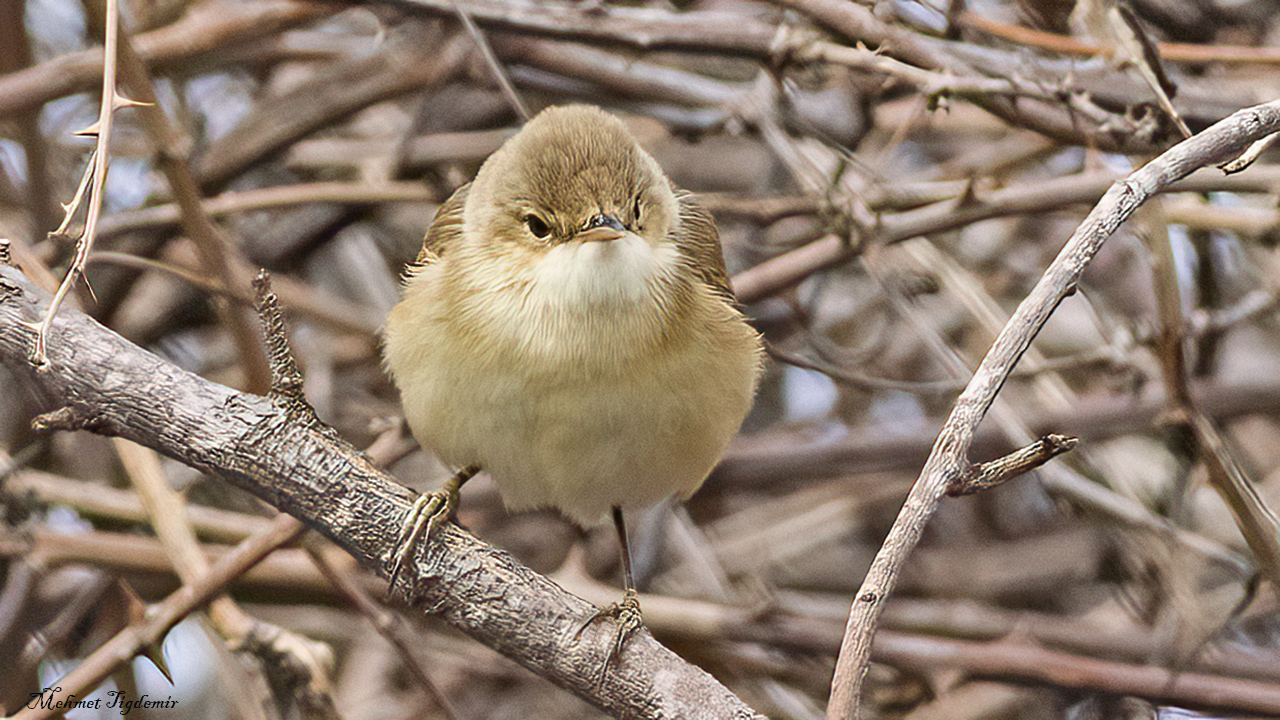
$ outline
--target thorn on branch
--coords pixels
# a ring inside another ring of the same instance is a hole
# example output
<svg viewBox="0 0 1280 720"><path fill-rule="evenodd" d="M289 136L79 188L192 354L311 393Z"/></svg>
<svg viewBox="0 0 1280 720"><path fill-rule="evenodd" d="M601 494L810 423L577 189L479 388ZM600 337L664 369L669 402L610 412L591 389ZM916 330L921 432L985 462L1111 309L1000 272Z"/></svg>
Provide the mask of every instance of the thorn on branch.
<svg viewBox="0 0 1280 720"><path fill-rule="evenodd" d="M255 304L264 333L271 376L271 388L269 396L292 420L336 436L332 429L322 422L303 394L304 378L289 345L285 324L277 296L272 289L270 274L264 269L259 271L253 282L255 293Z"/></svg>
<svg viewBox="0 0 1280 720"><path fill-rule="evenodd" d="M145 621L148 609L146 604L127 582L122 579L117 581L117 587L122 597L130 624L139 624ZM147 658L172 686L174 682L172 673L164 656L161 642L158 640L153 642L148 642L139 647L136 656Z"/></svg>
<svg viewBox="0 0 1280 720"><path fill-rule="evenodd" d="M69 405L37 416L30 422L34 431L41 432L60 430L74 431L81 430L102 433L105 428L105 424L101 418L78 407Z"/></svg>
<svg viewBox="0 0 1280 720"><path fill-rule="evenodd" d="M285 325L277 296L272 289L270 275L265 269L259 271L253 282L255 293L255 304L264 332L272 376L271 381L271 391L272 395L302 399L303 395L303 376L289 346Z"/></svg>
<svg viewBox="0 0 1280 720"><path fill-rule="evenodd" d="M101 135L101 122L96 121L87 126L71 133L75 136L84 137L91 137L96 138Z"/></svg>
<svg viewBox="0 0 1280 720"><path fill-rule="evenodd" d="M89 157L79 183L71 201L67 203L59 203L65 213L63 219L58 227L48 234L52 237L70 237L69 230L72 221L82 204L88 192L93 179L93 170L97 165L99 149L95 147Z"/></svg>
<svg viewBox="0 0 1280 720"><path fill-rule="evenodd" d="M154 105L154 103L134 100L118 93L113 99L113 109L121 109L131 107L148 107Z"/></svg>
<svg viewBox="0 0 1280 720"><path fill-rule="evenodd" d="M965 474L954 481L946 494L950 496L963 496L986 490L1043 465L1053 458L1074 448L1079 442L1079 438L1057 434L1050 434L1025 447L992 461L970 466Z"/></svg>

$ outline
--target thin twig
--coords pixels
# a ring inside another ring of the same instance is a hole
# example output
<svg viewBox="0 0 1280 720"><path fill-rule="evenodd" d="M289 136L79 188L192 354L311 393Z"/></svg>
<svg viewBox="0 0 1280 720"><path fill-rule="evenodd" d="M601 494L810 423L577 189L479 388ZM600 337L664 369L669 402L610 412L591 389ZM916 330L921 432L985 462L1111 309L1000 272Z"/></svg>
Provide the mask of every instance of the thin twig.
<svg viewBox="0 0 1280 720"><path fill-rule="evenodd" d="M182 495L170 487L157 453L124 439L114 437L113 445L139 499L146 511L148 520L182 584L192 584L209 571L209 563L198 542ZM242 647L247 636L254 631L255 621L224 591L210 600L206 610L212 626L230 648ZM265 707L262 703L270 701L269 683L260 664L246 669L251 681L246 689L253 697L253 701L245 704L249 708ZM146 652L168 676L163 654L157 645Z"/></svg>
<svg viewBox="0 0 1280 720"><path fill-rule="evenodd" d="M100 484L74 480L30 469L23 469L12 473L5 481L7 492L28 494L40 503L65 505L88 517L108 519L116 523L147 523L148 515L136 493L105 486ZM234 544L261 530L268 520L260 516L197 505L187 505L186 511L197 534L214 542L226 544Z"/></svg>
<svg viewBox="0 0 1280 720"><path fill-rule="evenodd" d="M804 43L793 50L792 57L799 62L824 62L861 70L881 73L915 86L919 92L931 100L943 97L979 97L989 95L1005 95L1040 99L1047 102L1057 100L1070 88L1041 86L1014 75L1007 77L987 77L972 75L963 76L925 69L908 64L861 46L851 47L821 41Z"/></svg>
<svg viewBox="0 0 1280 720"><path fill-rule="evenodd" d="M1238 157L1220 166L1224 173L1230 174L1242 171L1251 165L1272 145L1276 142L1280 135L1271 135L1256 142Z"/></svg>
<svg viewBox="0 0 1280 720"><path fill-rule="evenodd" d="M372 310L326 291L319 290L297 280L281 276L274 279L280 302L291 311L338 331L371 337L375 336L381 323ZM89 263L103 263L159 271L190 284L201 291L229 298L247 307L254 306L254 297L248 288L237 286L228 288L216 281L200 275L193 269L147 258L111 251L96 251L89 258Z"/></svg>
<svg viewBox="0 0 1280 720"><path fill-rule="evenodd" d="M1106 47L1083 42L1070 37L991 20L971 11L959 14L958 23L985 32L1002 39L1067 55L1082 57L1108 56L1113 51ZM1177 62L1203 63L1280 64L1280 48L1231 45L1219 45L1172 43L1157 43L1162 59Z"/></svg>
<svg viewBox="0 0 1280 720"><path fill-rule="evenodd" d="M329 202L354 205L370 205L394 202L410 202L427 203L434 199L435 193L418 182L383 183L374 185L364 182L319 182L295 184L229 192L201 200L201 206L210 217L220 217L239 212L276 208L309 203ZM141 229L171 226L180 220L182 210L177 203L166 203L135 210L117 212L103 217L99 226L99 236L106 237Z"/></svg>
<svg viewBox="0 0 1280 720"><path fill-rule="evenodd" d="M1188 672L1079 656L1006 639L990 642L976 642L947 638L912 636L889 631L876 639L876 653L879 660L902 667L934 672L949 668L976 675L1044 682L1069 687L1089 688L1116 694L1132 694L1186 705L1231 707L1246 713L1261 713L1271 717L1280 711L1280 687L1273 683Z"/></svg>
<svg viewBox="0 0 1280 720"><path fill-rule="evenodd" d="M253 3L222 5L192 4L181 20L136 37L138 52L150 68L215 54L228 46L271 35L303 22L332 14L340 9L339 5L291 0L259 0ZM22 70L0 76L0 117L37 109L46 102L89 88L103 73L102 55L95 50L88 49L56 57Z"/></svg>
<svg viewBox="0 0 1280 720"><path fill-rule="evenodd" d="M527 122L531 116L526 106L515 89L487 39L476 24L469 11L460 3L456 0L450 0L457 16L463 24L464 28L476 44L485 62L502 92L522 122Z"/></svg>
<svg viewBox="0 0 1280 720"><path fill-rule="evenodd" d="M1275 585L1280 586L1280 522L1242 469L1214 424L1198 406L1190 391L1190 375L1187 363L1188 334L1189 326L1183 312L1184 301L1175 258L1166 228L1161 232L1143 232L1153 258L1151 262L1159 326L1154 348L1159 359L1168 406L1167 423L1173 426L1166 442L1173 452L1199 460L1205 464L1210 482L1229 508L1240 532L1253 554L1258 570ZM1251 149L1260 145L1261 140L1250 145Z"/></svg>

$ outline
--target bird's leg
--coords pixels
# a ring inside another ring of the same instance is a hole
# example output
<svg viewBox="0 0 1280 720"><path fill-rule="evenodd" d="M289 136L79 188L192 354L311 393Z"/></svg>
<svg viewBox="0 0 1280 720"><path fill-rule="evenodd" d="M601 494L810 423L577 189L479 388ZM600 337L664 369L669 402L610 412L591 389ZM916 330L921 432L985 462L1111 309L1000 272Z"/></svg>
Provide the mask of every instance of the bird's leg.
<svg viewBox="0 0 1280 720"><path fill-rule="evenodd" d="M619 542L624 574L624 596L622 600L598 611L585 621L575 634L575 641L585 629L598 620L605 617L616 617L617 626L610 653L597 679L597 685L601 681L610 664L618 661L623 647L630 636L643 626L643 622L633 575L627 535L622 510L619 506L613 506L612 515Z"/></svg>
<svg viewBox="0 0 1280 720"><path fill-rule="evenodd" d="M421 494L406 515L393 551L394 564L390 576L389 592L394 590L399 575L420 537L424 540L430 537L431 530L451 517L457 505L460 487L480 470L479 465L471 465L461 469L447 480L441 490Z"/></svg>

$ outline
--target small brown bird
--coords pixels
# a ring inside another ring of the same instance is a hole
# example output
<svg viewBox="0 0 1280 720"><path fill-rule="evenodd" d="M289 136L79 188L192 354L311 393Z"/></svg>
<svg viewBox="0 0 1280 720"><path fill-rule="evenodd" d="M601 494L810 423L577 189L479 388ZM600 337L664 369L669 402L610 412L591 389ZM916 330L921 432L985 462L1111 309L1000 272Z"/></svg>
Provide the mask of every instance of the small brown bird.
<svg viewBox="0 0 1280 720"><path fill-rule="evenodd" d="M385 362L401 393L405 415L416 438L447 464L461 469L440 491L420 497L401 534L391 584L416 539L452 512L460 485L481 469L491 475L509 508L556 507L581 525L596 525L612 512L622 548L626 594L622 602L598 614L619 618L612 659L640 622L621 512L697 491L750 409L761 363L761 339L735 307L713 218L689 196L675 187L617 118L591 106L566 106L542 111L485 162L473 182L458 189L441 207L427 234L418 260L406 273L403 296L385 327Z"/></svg>

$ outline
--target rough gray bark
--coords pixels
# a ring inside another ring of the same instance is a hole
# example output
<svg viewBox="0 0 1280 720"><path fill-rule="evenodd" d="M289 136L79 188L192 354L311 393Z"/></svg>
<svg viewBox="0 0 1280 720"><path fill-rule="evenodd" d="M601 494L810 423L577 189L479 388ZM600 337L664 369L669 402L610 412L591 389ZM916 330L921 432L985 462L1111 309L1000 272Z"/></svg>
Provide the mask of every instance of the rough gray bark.
<svg viewBox="0 0 1280 720"><path fill-rule="evenodd" d="M390 571L389 552L414 495L368 463L357 450L321 428L292 420L268 398L242 393L195 376L134 345L77 311L62 309L50 332L47 364L37 369L26 360L48 298L15 268L0 266L0 360L40 388L53 406L62 406L58 424L124 437L236 484L319 531L383 577ZM412 603L426 612L438 615L462 631L615 716L627 718L746 718L761 717L705 672L681 659L642 630L627 643L619 667L612 667L596 687L597 668L604 662L613 628L609 623L596 623L575 642L573 633L597 608L518 563L514 558L450 524L417 548L417 559L401 576L412 584Z"/></svg>

